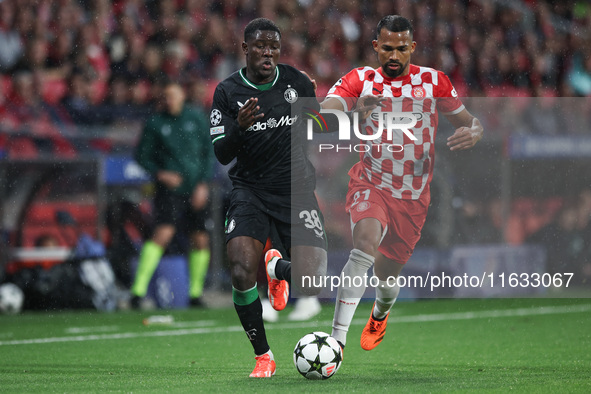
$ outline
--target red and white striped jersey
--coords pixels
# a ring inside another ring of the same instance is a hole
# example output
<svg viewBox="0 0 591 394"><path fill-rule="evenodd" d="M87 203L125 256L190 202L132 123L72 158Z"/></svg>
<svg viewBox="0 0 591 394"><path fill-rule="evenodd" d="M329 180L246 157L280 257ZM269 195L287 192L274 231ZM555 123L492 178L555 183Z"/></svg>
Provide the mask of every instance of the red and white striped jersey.
<svg viewBox="0 0 591 394"><path fill-rule="evenodd" d="M389 139L384 129L380 138L363 142L369 146L360 153L360 162L349 172L353 177L356 171L360 177L363 172L368 180L379 189L389 190L394 198L415 200L419 198L432 179L434 159L434 143L438 122L438 110L445 114L456 114L462 111L464 107L449 79L444 73L427 67L421 67L411 64L408 75L396 78L390 78L382 72L381 68L362 67L353 70L343 77L329 90L327 97L339 98L348 112L355 107L358 98L367 95L381 95L391 99L384 102L385 107L376 109L368 118L361 122L359 129L362 134L373 135L380 133L378 119L384 116L378 112L413 113L418 122L409 131L418 139L414 141L400 130L394 129ZM380 122L384 127L386 122Z"/></svg>

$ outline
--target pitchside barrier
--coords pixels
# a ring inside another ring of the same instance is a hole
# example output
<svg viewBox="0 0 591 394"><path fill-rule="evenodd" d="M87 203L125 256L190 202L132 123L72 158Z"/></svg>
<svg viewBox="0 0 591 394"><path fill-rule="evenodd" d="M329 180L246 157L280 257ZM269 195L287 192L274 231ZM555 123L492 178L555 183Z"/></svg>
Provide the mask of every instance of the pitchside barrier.
<svg viewBox="0 0 591 394"><path fill-rule="evenodd" d="M153 300L158 308L169 309L185 308L189 306L189 278L186 258L181 255L165 255L161 260L151 280L148 288L147 297ZM132 268L135 273L137 266L137 259L132 260Z"/></svg>
<svg viewBox="0 0 591 394"><path fill-rule="evenodd" d="M3 157L0 153L0 282L20 269L35 267L46 269L66 261L70 248L74 246L81 232L98 238L98 234L104 235L107 207L121 198L132 196L135 202L140 198L140 188L151 181L147 173L129 156L108 156L76 159L61 159L49 157L23 159ZM155 274L149 294L160 307L183 307L188 305L188 275L184 256L171 255L164 257ZM207 225L211 233L212 261L210 265L209 287L221 288L224 275L223 260L223 195L222 187L216 186L214 181L211 192L212 206L212 219ZM58 223L56 215L62 211L72 214L75 225ZM116 272L133 273L135 269L133 258L129 258ZM51 245L37 245L40 239L50 239Z"/></svg>

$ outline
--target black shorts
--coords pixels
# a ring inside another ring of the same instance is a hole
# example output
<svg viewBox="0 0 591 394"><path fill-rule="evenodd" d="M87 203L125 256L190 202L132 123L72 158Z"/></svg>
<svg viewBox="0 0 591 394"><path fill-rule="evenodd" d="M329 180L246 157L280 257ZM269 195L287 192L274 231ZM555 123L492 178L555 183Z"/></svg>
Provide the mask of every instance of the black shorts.
<svg viewBox="0 0 591 394"><path fill-rule="evenodd" d="M280 196L239 187L232 190L230 205L226 217L226 242L235 237L242 236L247 236L258 240L264 245L271 233L273 226L284 248L288 250L293 246L315 246L326 250L327 246L326 236L324 230L324 221L315 196L313 192L292 196L288 195Z"/></svg>
<svg viewBox="0 0 591 394"><path fill-rule="evenodd" d="M180 231L185 231L191 233L198 231L204 231L206 228L206 222L209 217L209 209L196 210L191 206L191 195L182 195L174 193L168 188L161 183L155 182L155 189L154 208L155 225L160 225L165 224L174 226Z"/></svg>

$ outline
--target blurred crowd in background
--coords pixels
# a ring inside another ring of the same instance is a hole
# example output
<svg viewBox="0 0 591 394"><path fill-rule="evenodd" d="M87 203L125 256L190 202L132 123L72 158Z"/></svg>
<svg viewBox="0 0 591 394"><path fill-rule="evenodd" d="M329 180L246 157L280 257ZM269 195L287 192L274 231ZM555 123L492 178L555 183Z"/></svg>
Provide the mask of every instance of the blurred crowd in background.
<svg viewBox="0 0 591 394"><path fill-rule="evenodd" d="M131 153L147 116L159 108L162 88L167 79L179 80L187 91L189 103L208 111L216 84L244 65L242 49L243 28L251 19L261 16L274 20L282 30L282 62L306 71L318 82L317 96L322 97L336 80L356 66L378 66L371 44L377 22L386 14L400 14L412 19L417 47L411 62L441 70L448 74L461 97L509 97L516 98L539 97L534 112L528 111L527 100L493 101L510 116L497 117L497 128L505 133L570 134L587 133L591 115L590 100L573 101L573 105L554 106L559 97L591 97L591 2L584 0L411 0L91 0L1 0L0 5L0 156L24 158L46 154L69 158L88 153ZM501 227L498 197L482 202L479 196L457 205L457 243L511 241L518 244L548 224L571 229L564 234L584 234L584 243L574 242L581 253L591 257L591 225L582 219L573 224L568 215L586 200L528 200L523 218L515 203L510 213L520 221L512 229L524 227L532 217L545 218L516 236ZM557 123L556 110L571 110L570 127ZM542 233L530 240L546 243ZM490 125L486 114L475 113ZM499 111L489 108L488 116Z"/></svg>
<svg viewBox="0 0 591 394"><path fill-rule="evenodd" d="M0 120L2 132L23 130L38 134L64 134L79 127L100 126L113 134L110 140L94 141L90 148L109 151L118 142L134 141L138 125L157 104L163 80L172 78L182 81L193 103L208 108L213 89L218 82L243 65L241 46L244 25L254 17L263 16L276 21L282 30L282 61L306 71L318 81L318 96L322 96L341 75L360 65L377 65L371 44L377 22L384 14L399 13L408 17L414 22L417 50L413 56L414 63L440 69L449 75L462 97L521 96L582 96L591 95L591 5L586 1L525 0L521 1L465 0L365 1L355 0L113 0L5 0L0 3ZM65 140L54 152L65 154L84 147L69 147ZM130 135L122 136L125 130L129 126Z"/></svg>

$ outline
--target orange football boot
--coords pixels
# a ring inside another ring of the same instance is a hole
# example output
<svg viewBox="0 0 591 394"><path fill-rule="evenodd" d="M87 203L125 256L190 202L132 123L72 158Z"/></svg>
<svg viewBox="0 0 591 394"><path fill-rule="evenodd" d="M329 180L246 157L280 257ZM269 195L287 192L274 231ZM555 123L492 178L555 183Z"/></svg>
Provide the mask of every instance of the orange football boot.
<svg viewBox="0 0 591 394"><path fill-rule="evenodd" d="M255 378L268 378L272 377L275 373L276 369L276 365L275 361L271 359L269 354L263 354L263 355L255 357L256 365L253 371L249 376Z"/></svg>
<svg viewBox="0 0 591 394"><path fill-rule="evenodd" d="M268 273L267 268L270 261L274 258L282 258L281 253L275 249L271 249L266 252L265 257L265 264L268 283L268 297L270 302L272 306L275 310L279 311L283 310L286 306L288 301L289 295L289 285L286 280L271 279Z"/></svg>
<svg viewBox="0 0 591 394"><path fill-rule="evenodd" d="M374 349L382 340L385 334L389 312L383 320L376 320L373 316L373 306L372 311L369 319L367 323L362 332L360 342L363 349L368 351Z"/></svg>

